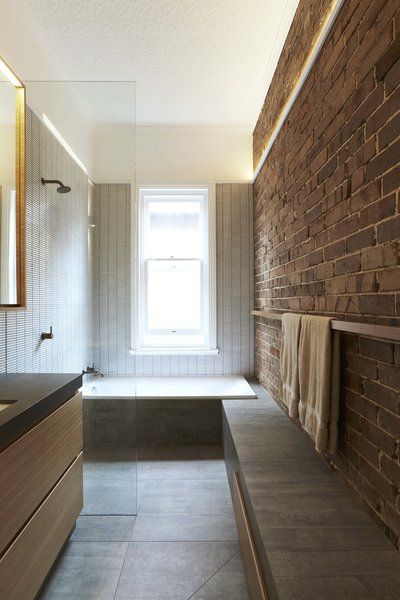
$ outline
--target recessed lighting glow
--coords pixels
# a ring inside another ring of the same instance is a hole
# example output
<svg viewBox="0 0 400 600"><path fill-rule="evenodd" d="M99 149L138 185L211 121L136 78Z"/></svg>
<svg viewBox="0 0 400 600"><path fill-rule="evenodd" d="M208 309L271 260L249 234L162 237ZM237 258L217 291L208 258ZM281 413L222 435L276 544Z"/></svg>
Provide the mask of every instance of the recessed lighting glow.
<svg viewBox="0 0 400 600"><path fill-rule="evenodd" d="M44 113L42 116L45 124L69 154L87 175L87 169L86 167L74 152L60 133L57 129L48 118Z"/></svg>
<svg viewBox="0 0 400 600"><path fill-rule="evenodd" d="M1 58L0 61L0 71L8 80L11 84L18 88L22 88L24 87L22 83L21 82L7 65Z"/></svg>

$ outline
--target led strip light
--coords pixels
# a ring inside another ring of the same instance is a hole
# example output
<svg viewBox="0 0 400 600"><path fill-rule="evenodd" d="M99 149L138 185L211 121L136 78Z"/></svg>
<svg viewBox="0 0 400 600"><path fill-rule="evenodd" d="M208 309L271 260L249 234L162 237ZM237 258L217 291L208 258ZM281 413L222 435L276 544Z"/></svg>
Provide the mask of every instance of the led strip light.
<svg viewBox="0 0 400 600"><path fill-rule="evenodd" d="M312 48L309 53L294 87L280 114L277 122L268 140L268 142L261 156L253 175L253 184L257 177L276 139L290 111L302 88L334 23L339 12L346 0L334 0L320 30L316 40Z"/></svg>

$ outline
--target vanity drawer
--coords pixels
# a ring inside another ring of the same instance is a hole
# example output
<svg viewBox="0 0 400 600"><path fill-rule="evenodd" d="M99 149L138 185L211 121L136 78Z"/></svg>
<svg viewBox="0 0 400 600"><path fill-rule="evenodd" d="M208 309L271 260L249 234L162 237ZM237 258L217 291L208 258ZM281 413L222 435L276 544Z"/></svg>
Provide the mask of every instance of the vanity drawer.
<svg viewBox="0 0 400 600"><path fill-rule="evenodd" d="M82 395L78 393L10 446L0 453L0 555L17 534L56 483L82 450L83 444L82 419Z"/></svg>
<svg viewBox="0 0 400 600"><path fill-rule="evenodd" d="M232 498L241 550L248 585L250 600L268 600L268 599L253 538L240 485L238 476L235 472L233 480L233 491Z"/></svg>
<svg viewBox="0 0 400 600"><path fill-rule="evenodd" d="M76 519L83 506L82 485L82 453L73 463L59 482L26 525L8 549L0 560L0 597L9 600L33 600L37 594L53 564L75 524Z"/></svg>

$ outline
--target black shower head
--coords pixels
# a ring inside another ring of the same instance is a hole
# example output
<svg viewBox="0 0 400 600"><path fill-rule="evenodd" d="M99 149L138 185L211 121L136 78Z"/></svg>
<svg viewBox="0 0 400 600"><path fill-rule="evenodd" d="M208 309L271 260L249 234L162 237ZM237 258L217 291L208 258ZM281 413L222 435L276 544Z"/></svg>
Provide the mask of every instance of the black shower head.
<svg viewBox="0 0 400 600"><path fill-rule="evenodd" d="M48 184L56 184L59 186L56 191L63 194L68 193L72 190L69 186L65 186L60 180L46 180L42 176L41 181L43 185Z"/></svg>

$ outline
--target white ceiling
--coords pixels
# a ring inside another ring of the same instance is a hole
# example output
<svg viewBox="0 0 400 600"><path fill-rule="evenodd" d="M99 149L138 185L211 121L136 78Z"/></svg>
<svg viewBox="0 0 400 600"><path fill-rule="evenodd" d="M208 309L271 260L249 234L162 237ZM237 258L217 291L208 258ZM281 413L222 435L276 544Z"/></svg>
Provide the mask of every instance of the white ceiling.
<svg viewBox="0 0 400 600"><path fill-rule="evenodd" d="M206 125L253 128L257 118L297 5L299 0L23 0L26 17L37 40L47 52L47 56L62 68L61 78L73 80L136 80L137 112L137 123L141 125L181 125L202 126ZM115 121L121 121L122 114Z"/></svg>

